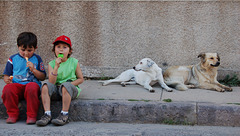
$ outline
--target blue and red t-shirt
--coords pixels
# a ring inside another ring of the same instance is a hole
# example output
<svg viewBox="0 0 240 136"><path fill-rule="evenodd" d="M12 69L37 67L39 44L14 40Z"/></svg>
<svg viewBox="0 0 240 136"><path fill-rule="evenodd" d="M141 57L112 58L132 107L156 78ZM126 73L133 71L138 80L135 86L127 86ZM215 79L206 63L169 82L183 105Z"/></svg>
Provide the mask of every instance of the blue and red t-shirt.
<svg viewBox="0 0 240 136"><path fill-rule="evenodd" d="M19 53L13 55L9 58L7 63L3 74L6 75L11 76L12 74L13 78L12 82L15 83L23 84L24 85L30 82L36 82L41 88L41 83L34 75L30 70L29 67L26 67L26 63L27 63L26 59L22 57ZM33 56L27 60L33 63L35 68L39 71L44 73L46 76L46 73L43 62L40 56L35 54L33 54Z"/></svg>

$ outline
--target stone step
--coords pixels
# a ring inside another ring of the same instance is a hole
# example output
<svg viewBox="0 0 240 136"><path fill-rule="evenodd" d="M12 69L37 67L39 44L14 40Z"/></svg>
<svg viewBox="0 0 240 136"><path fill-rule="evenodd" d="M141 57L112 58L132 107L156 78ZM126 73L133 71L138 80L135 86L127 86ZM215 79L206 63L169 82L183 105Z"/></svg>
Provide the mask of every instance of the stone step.
<svg viewBox="0 0 240 136"><path fill-rule="evenodd" d="M174 102L168 103L164 102L150 101L134 101L112 100L83 100L77 99L72 101L69 112L69 117L70 121L100 122L129 123L147 123L170 124L193 125L227 126L240 126L240 106L237 105L221 104L204 103ZM61 110L62 105L60 101L52 101L51 104L51 109L53 118L57 117ZM22 100L20 110L20 120L26 120L26 102ZM7 118L6 110L3 104L1 102L0 107L0 118ZM38 120L43 114L43 108L41 104L39 111Z"/></svg>

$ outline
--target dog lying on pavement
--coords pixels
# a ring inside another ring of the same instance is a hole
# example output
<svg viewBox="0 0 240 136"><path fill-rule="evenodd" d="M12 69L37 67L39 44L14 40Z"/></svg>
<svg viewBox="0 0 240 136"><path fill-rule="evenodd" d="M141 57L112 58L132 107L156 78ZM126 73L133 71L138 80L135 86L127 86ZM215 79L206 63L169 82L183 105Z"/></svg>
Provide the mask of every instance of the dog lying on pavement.
<svg viewBox="0 0 240 136"><path fill-rule="evenodd" d="M150 86L157 82L165 89L169 92L172 92L172 89L167 86L164 82L162 73L162 69L153 61L149 58L144 58L132 69L127 70L123 72L117 77L114 79L112 79L104 81L98 81L104 83L101 85L105 86L113 82L121 82L122 86L124 86L134 84L139 84L143 86L151 92L155 92L155 90Z"/></svg>
<svg viewBox="0 0 240 136"><path fill-rule="evenodd" d="M195 65L185 66L174 66L170 67L164 72L163 76L166 84L169 86L176 88L178 90L182 90L180 91L186 90L189 88L200 88L204 89L215 90L219 92L230 91L232 91L232 88L226 86L221 84L217 81L217 71L218 67L220 64L220 59L218 54L216 53L203 53L199 54L198 58L201 58L201 62Z"/></svg>

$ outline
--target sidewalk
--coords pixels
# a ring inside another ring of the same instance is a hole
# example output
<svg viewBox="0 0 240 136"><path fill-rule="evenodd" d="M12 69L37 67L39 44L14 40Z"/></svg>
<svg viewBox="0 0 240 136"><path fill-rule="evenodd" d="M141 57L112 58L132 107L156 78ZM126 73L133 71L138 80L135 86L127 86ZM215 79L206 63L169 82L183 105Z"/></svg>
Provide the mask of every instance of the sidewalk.
<svg viewBox="0 0 240 136"><path fill-rule="evenodd" d="M196 89L190 89L186 91L181 91L175 90L172 92L168 92L164 90L158 85L153 86L155 93L151 93L139 85L130 85L123 87L118 83L112 83L107 86L103 86L95 80L87 80L79 87L83 90L77 100L72 101L70 110L71 120L74 121L108 122L143 123L154 123L187 124L229 126L240 126L240 87L233 87L233 92L226 92L222 93L210 90ZM61 109L56 107L61 107L61 102L52 102L53 106L51 108L56 115L58 114ZM2 100L0 100L0 118L7 116ZM0 90L5 86L3 80L0 80ZM41 116L43 110L41 106L39 116ZM165 100L170 100L173 102L165 102Z"/></svg>
<svg viewBox="0 0 240 136"><path fill-rule="evenodd" d="M125 87L123 87L118 83L114 83L110 84L107 86L102 86L100 82L99 84L97 81L87 80L81 85L80 86L83 90L80 96L80 99L101 99L101 98L105 99L124 100L134 99L139 100L146 100L157 101L161 102L165 99L170 99L174 102L196 102L211 103L218 104L239 103L240 105L240 87L233 87L233 91L231 92L223 92L223 93L215 91L199 89L190 89L186 91L181 91L175 90L172 92L168 92L162 89L158 84L153 86L154 90L155 88L155 93L151 93L149 92L141 86L139 85L129 85Z"/></svg>

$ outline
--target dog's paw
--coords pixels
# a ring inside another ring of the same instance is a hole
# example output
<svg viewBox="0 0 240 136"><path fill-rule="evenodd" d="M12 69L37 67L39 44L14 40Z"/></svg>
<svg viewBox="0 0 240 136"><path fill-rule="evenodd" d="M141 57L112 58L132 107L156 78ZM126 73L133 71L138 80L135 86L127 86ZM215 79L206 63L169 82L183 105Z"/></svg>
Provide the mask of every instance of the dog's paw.
<svg viewBox="0 0 240 136"><path fill-rule="evenodd" d="M219 92L225 92L225 89L218 87L220 88L217 88L215 89Z"/></svg>
<svg viewBox="0 0 240 136"><path fill-rule="evenodd" d="M102 86L106 86L107 84L108 83L102 82Z"/></svg>
<svg viewBox="0 0 240 136"><path fill-rule="evenodd" d="M226 91L232 92L233 90L233 89L229 87L230 88L225 88Z"/></svg>
<svg viewBox="0 0 240 136"><path fill-rule="evenodd" d="M154 93L156 91L152 89L148 91L151 93Z"/></svg>
<svg viewBox="0 0 240 136"><path fill-rule="evenodd" d="M167 92L173 92L173 89L168 89Z"/></svg>
<svg viewBox="0 0 240 136"><path fill-rule="evenodd" d="M126 84L121 84L122 87L126 87Z"/></svg>
<svg viewBox="0 0 240 136"><path fill-rule="evenodd" d="M125 82L121 82L121 86L123 87L127 87L126 86Z"/></svg>
<svg viewBox="0 0 240 136"><path fill-rule="evenodd" d="M196 86L194 85L185 85L189 88L196 88Z"/></svg>

